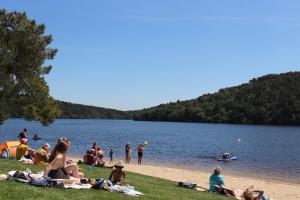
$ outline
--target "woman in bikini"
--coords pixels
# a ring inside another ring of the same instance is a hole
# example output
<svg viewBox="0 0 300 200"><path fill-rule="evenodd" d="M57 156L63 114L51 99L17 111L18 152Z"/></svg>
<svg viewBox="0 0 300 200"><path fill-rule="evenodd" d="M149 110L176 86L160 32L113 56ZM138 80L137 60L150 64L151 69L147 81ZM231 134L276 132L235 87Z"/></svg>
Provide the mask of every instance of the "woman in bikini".
<svg viewBox="0 0 300 200"><path fill-rule="evenodd" d="M49 164L46 169L44 173L44 176L49 177L52 179L72 179L78 181L76 182L80 182L80 179L77 165L74 163L66 164L66 154L68 150L69 146L65 141L61 141L56 145L55 150L51 154L49 158ZM72 174L72 176L69 175Z"/></svg>

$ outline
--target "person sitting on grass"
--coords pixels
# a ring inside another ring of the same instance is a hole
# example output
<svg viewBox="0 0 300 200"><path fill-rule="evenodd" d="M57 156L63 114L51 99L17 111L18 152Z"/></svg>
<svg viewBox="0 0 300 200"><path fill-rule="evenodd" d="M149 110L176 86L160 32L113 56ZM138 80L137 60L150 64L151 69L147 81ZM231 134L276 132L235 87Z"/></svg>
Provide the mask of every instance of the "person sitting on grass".
<svg viewBox="0 0 300 200"><path fill-rule="evenodd" d="M211 175L209 180L210 190L212 192L222 193L221 190L224 186L225 185L223 176L221 174L221 167L217 166L214 170L214 173Z"/></svg>
<svg viewBox="0 0 300 200"><path fill-rule="evenodd" d="M114 185L116 184L121 185L125 183L125 173L123 171L124 165L122 160L118 160L114 166L116 168L113 170L112 171L109 177L109 178Z"/></svg>
<svg viewBox="0 0 300 200"><path fill-rule="evenodd" d="M98 147L97 150L96 155L97 153L97 157L102 158L104 157L104 152L102 148L100 147Z"/></svg>
<svg viewBox="0 0 300 200"><path fill-rule="evenodd" d="M84 164L89 165L94 165L95 163L96 158L95 157L91 150L89 151L87 151L87 153L84 157Z"/></svg>
<svg viewBox="0 0 300 200"><path fill-rule="evenodd" d="M45 178L46 177L50 177L52 179L72 179L78 181L76 182L80 182L80 178L77 165L74 163L66 164L66 154L69 148L69 144L68 144L64 141L60 141L55 147L55 151L51 153L51 154L49 158L49 164L46 169L44 173Z"/></svg>
<svg viewBox="0 0 300 200"><path fill-rule="evenodd" d="M104 167L106 162L103 158L104 157L97 157L96 161L96 165L99 167Z"/></svg>
<svg viewBox="0 0 300 200"><path fill-rule="evenodd" d="M26 138L22 138L21 140L21 144L17 147L16 154L16 159L19 160L24 156L27 159L32 159L32 158L34 151L34 150L28 147L28 139Z"/></svg>
<svg viewBox="0 0 300 200"><path fill-rule="evenodd" d="M41 163L43 164L48 163L49 157L49 152L50 146L47 142L46 144L43 144L41 148L36 151L34 155L34 164L36 165Z"/></svg>

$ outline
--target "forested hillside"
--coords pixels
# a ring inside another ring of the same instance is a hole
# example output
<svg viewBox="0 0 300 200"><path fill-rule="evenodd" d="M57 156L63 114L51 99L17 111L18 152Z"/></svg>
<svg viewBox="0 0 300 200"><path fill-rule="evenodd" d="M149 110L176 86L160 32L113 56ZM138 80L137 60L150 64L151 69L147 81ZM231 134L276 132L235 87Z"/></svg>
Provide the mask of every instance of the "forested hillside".
<svg viewBox="0 0 300 200"><path fill-rule="evenodd" d="M60 118L75 119L130 119L131 117L128 112L116 110L114 109L101 108L101 107L90 106L79 104L70 103L61 101L57 101L62 111L62 114Z"/></svg>
<svg viewBox="0 0 300 200"><path fill-rule="evenodd" d="M160 121L195 122L220 123L264 124L300 125L300 72L290 72L282 74L273 74L253 79L247 83L239 86L222 89L215 93L203 95L195 99L186 101L178 101L175 103L164 104L144 110L136 111L132 118L135 120Z"/></svg>

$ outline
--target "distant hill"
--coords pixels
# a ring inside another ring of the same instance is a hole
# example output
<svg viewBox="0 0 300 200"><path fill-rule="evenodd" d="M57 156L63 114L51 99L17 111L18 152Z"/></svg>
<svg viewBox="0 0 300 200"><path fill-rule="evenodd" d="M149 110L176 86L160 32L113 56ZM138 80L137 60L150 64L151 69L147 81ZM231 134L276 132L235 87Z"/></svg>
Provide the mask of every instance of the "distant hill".
<svg viewBox="0 0 300 200"><path fill-rule="evenodd" d="M195 99L184 101L179 101L172 103L164 104L154 107L133 112L133 120L158 121L191 122L222 123L259 124L292 125L300 125L300 72L290 72L281 74L272 74L253 79L248 83L233 87L222 89L215 93L203 95Z"/></svg>
<svg viewBox="0 0 300 200"><path fill-rule="evenodd" d="M131 115L130 112L122 111L113 109L109 109L100 107L83 105L81 104L76 104L62 101L58 101L58 102L63 114L60 118L71 119L131 119Z"/></svg>

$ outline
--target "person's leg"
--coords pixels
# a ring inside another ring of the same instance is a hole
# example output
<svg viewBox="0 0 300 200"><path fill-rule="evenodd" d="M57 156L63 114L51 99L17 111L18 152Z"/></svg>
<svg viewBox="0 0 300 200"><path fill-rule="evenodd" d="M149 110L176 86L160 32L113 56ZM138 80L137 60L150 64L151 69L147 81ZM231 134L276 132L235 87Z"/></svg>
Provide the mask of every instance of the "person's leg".
<svg viewBox="0 0 300 200"><path fill-rule="evenodd" d="M79 178L78 168L76 164L77 163L70 163L72 164L67 164L65 167L65 169L70 176L71 173L73 177L78 178Z"/></svg>
<svg viewBox="0 0 300 200"><path fill-rule="evenodd" d="M84 173L82 172L78 172L79 177L80 179L84 178Z"/></svg>

